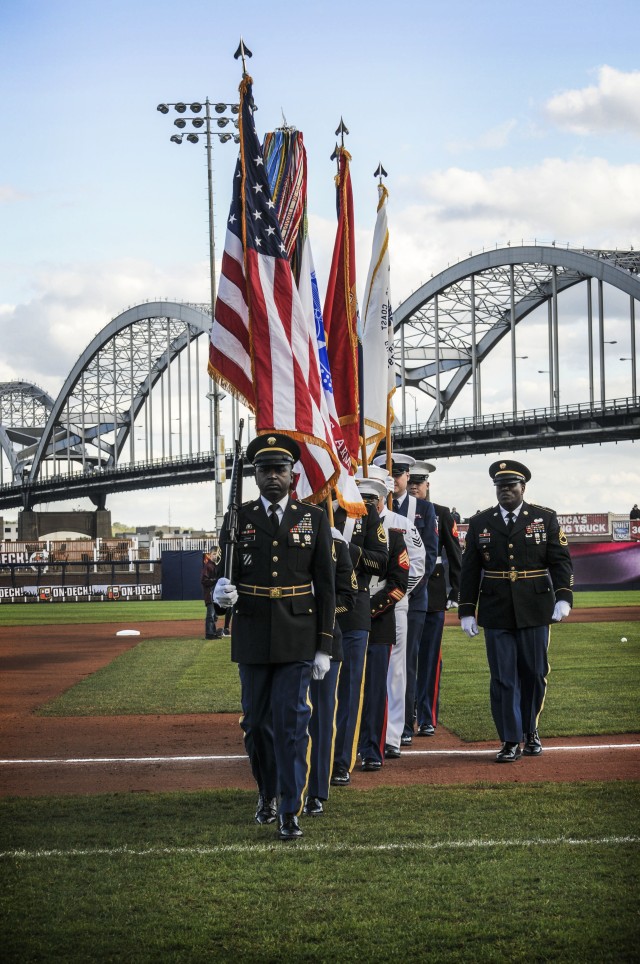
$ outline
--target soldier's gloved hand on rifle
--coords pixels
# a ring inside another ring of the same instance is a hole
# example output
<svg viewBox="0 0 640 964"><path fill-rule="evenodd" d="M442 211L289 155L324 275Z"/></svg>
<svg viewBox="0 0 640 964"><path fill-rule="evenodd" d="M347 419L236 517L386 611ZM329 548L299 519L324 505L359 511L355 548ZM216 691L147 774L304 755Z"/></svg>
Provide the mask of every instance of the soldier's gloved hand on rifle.
<svg viewBox="0 0 640 964"><path fill-rule="evenodd" d="M213 594L213 598L214 604L222 608L230 608L235 604L238 598L238 593L235 586L226 577L220 577L217 582Z"/></svg>
<svg viewBox="0 0 640 964"><path fill-rule="evenodd" d="M314 658L312 668L312 678L316 680L322 680L329 670L330 666L331 657L327 654L321 651L317 651Z"/></svg>
<svg viewBox="0 0 640 964"><path fill-rule="evenodd" d="M469 638L472 638L479 634L479 630L475 616L466 616L461 618L461 628Z"/></svg>
<svg viewBox="0 0 640 964"><path fill-rule="evenodd" d="M564 617L568 616L571 610L571 607L567 601L562 600L555 602L555 605L552 617L552 622L560 622Z"/></svg>

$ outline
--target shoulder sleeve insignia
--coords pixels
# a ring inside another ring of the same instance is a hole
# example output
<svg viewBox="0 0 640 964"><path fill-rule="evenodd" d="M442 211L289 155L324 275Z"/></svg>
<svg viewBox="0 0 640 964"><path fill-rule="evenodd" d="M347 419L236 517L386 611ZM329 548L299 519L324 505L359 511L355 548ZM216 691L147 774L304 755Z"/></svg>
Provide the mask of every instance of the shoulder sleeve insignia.
<svg viewBox="0 0 640 964"><path fill-rule="evenodd" d="M386 545L387 543L385 530L384 526L381 522L378 527L377 532L378 541Z"/></svg>
<svg viewBox="0 0 640 964"><path fill-rule="evenodd" d="M561 527L559 530L559 541L560 545L564 546L568 546L568 541L565 533L563 529Z"/></svg>
<svg viewBox="0 0 640 964"><path fill-rule="evenodd" d="M358 589L358 585L357 578L355 572L352 571L351 578L351 585L352 589L357 591Z"/></svg>

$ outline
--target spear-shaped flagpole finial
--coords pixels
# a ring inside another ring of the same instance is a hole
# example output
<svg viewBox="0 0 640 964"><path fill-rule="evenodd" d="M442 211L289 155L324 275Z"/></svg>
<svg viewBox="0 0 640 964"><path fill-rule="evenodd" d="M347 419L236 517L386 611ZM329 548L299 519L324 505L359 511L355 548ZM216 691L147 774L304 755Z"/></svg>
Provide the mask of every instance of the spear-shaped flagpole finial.
<svg viewBox="0 0 640 964"><path fill-rule="evenodd" d="M386 171L383 167L381 163L379 163L378 167L373 176L375 177L379 177L379 184L382 185L382 177L387 177L388 175Z"/></svg>
<svg viewBox="0 0 640 964"><path fill-rule="evenodd" d="M338 127L334 133L341 136L341 147L345 148L344 147L344 135L349 133L348 129L344 123L342 116Z"/></svg>
<svg viewBox="0 0 640 964"><path fill-rule="evenodd" d="M239 45L234 55L234 59L242 58L243 75L247 75L245 58L252 58L252 53L249 49L244 43L243 39L241 36Z"/></svg>
<svg viewBox="0 0 640 964"><path fill-rule="evenodd" d="M331 154L330 159L336 161L337 169L339 173L339 163L340 147L336 141L333 153Z"/></svg>

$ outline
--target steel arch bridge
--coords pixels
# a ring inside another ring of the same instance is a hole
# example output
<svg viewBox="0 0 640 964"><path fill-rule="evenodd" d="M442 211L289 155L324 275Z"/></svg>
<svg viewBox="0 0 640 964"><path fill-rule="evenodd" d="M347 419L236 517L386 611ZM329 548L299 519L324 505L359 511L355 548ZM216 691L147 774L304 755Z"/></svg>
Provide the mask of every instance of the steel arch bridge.
<svg viewBox="0 0 640 964"><path fill-rule="evenodd" d="M136 305L112 319L79 356L56 399L26 381L0 384L0 440L11 470L13 483L26 487L47 477L67 480L69 485L80 476L108 473L119 467L180 460L193 456L203 448L201 402L212 383L205 373L205 361L200 363L200 336L209 337L211 318L209 306L162 301ZM209 418L206 452L213 450L213 418ZM206 393L200 386L206 381Z"/></svg>
<svg viewBox="0 0 640 964"><path fill-rule="evenodd" d="M402 424L394 428L395 439L422 458L427 448L434 457L461 453L461 438L471 453L552 444L570 444L583 423L591 425L588 441L640 437L640 401L637 396L635 316L640 299L640 253L629 251L578 250L547 245L522 245L489 251L447 268L420 288L395 311L394 326L401 348L397 376L403 402ZM214 479L219 438L215 439L211 380L205 373L211 317L210 306L156 300L130 308L111 320L79 356L56 399L29 382L0 383L0 509L85 496L103 508L107 493ZM562 295L582 284L585 288L586 329L583 350L589 397L578 399L578 412L565 413L560 403L561 373L560 342ZM548 406L544 382L539 390L546 404L530 419L518 408L518 326L533 313L545 310L549 385ZM622 405L606 403L604 358L607 330L605 287L615 289L629 299L630 380ZM511 411L483 415L482 373L488 361L508 345L508 358L499 376L510 388ZM407 388L435 401L432 413L422 426L408 426L404 401ZM467 382L472 385L473 413L471 419L450 419L451 409ZM11 481L2 476L7 463Z"/></svg>
<svg viewBox="0 0 640 964"><path fill-rule="evenodd" d="M472 382L473 418L482 416L481 372L483 364L504 339L509 338L509 362L506 377L510 382L511 408L514 419L518 411L517 326L544 305L547 309L549 406L557 410L560 404L561 366L559 342L560 317L559 296L580 283L586 287L585 303L587 326L585 337L590 402L605 402L605 327L604 292L606 284L629 296L629 316L631 375L630 396L637 396L635 305L640 302L640 253L633 251L581 250L534 244L497 249L473 256L442 271L404 301L394 313L394 330L400 337L399 383L405 408L404 391L408 385L430 396L435 403L426 424L433 428L443 422L466 384ZM591 281L597 282L597 338L594 332L594 304ZM594 360L596 354L599 362L599 393L595 391ZM401 422L406 425L406 409Z"/></svg>

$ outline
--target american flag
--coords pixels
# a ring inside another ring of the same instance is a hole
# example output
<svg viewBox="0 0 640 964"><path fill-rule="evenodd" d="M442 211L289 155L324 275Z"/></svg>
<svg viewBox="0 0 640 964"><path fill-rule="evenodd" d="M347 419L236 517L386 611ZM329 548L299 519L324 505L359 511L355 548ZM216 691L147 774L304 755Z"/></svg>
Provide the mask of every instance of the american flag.
<svg viewBox="0 0 640 964"><path fill-rule="evenodd" d="M339 475L339 462L333 442L317 354L314 321L305 313L296 287L271 196L260 142L255 128L251 78L246 74L240 86L240 152L236 169L219 286L211 334L208 372L237 396L255 413L258 434L279 430L297 439L301 447L301 459L297 466L297 496L318 502L327 496Z"/></svg>

